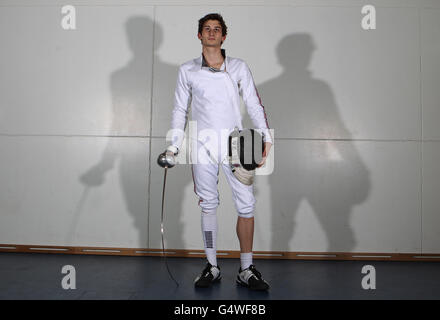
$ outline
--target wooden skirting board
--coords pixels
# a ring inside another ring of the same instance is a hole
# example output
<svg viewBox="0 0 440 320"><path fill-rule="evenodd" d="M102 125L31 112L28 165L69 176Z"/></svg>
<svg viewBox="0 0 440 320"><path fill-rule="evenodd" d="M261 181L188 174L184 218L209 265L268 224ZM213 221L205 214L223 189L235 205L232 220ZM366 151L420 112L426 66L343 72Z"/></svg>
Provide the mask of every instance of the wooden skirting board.
<svg viewBox="0 0 440 320"><path fill-rule="evenodd" d="M384 261L440 261L440 253L426 253L422 254L414 253L375 253L329 252L290 252L268 251L254 251L252 256L256 259L283 259L306 260L361 260ZM85 255L109 255L132 256L163 256L162 249L122 248L98 247L84 247L36 245L0 244L0 252L44 253L80 254ZM196 250L166 249L164 254L168 257L205 257L204 250ZM230 251L218 250L217 253L218 258L240 258L240 251Z"/></svg>

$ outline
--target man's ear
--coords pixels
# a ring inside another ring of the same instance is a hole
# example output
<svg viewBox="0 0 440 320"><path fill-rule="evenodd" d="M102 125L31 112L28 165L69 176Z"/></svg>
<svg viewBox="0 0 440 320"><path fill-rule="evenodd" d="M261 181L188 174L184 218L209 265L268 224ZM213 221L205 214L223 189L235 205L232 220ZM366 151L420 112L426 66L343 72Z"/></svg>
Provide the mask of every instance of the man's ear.
<svg viewBox="0 0 440 320"><path fill-rule="evenodd" d="M200 33L198 33L197 36L200 41L202 38Z"/></svg>

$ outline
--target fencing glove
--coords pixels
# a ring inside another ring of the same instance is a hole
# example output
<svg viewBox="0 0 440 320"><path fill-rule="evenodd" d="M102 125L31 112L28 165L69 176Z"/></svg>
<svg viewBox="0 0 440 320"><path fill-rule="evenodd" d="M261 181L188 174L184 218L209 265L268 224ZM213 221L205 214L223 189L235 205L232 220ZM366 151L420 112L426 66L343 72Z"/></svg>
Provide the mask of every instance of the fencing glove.
<svg viewBox="0 0 440 320"><path fill-rule="evenodd" d="M167 148L164 152L159 155L157 162L161 167L166 168L164 167L170 168L174 167L176 163L175 156L179 155L178 154L178 148L172 145L168 147Z"/></svg>

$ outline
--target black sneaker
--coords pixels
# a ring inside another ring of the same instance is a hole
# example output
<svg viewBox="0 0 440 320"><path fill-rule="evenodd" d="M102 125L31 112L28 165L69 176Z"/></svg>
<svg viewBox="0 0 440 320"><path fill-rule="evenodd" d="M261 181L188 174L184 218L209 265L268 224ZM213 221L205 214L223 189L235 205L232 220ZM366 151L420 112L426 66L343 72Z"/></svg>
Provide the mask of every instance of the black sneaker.
<svg viewBox="0 0 440 320"><path fill-rule="evenodd" d="M260 272L256 269L254 265L250 265L248 269L242 270L241 267L240 267L236 282L241 285L246 287L252 290L267 290L269 289L269 285L262 277Z"/></svg>
<svg viewBox="0 0 440 320"><path fill-rule="evenodd" d="M208 287L214 283L220 281L221 277L220 268L217 266L213 266L208 262L206 266L202 272L194 281L195 286L197 287L201 287L205 288Z"/></svg>

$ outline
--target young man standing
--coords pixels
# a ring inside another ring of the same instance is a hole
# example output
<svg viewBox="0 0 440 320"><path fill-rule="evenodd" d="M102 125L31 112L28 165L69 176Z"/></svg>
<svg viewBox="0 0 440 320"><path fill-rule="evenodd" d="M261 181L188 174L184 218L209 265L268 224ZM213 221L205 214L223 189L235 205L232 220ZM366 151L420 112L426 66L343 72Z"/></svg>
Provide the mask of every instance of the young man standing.
<svg viewBox="0 0 440 320"><path fill-rule="evenodd" d="M255 201L252 183L245 184L237 179L228 163L227 144L223 143L228 135L236 127L242 129L239 96L243 98L249 115L256 129L262 133L264 144L263 157L258 166L264 165L273 141L269 129L264 108L262 105L249 68L243 60L227 56L221 46L226 38L227 28L221 14L209 14L199 20L198 36L202 45L202 53L200 57L184 63L179 68L172 119L172 144L167 149L166 155L172 158L177 155L182 144L189 106L192 108L192 119L197 125L197 138L192 139L191 158L194 189L199 199L198 203L201 208L201 221L204 246L208 262L201 274L194 281L196 287L207 287L221 279L220 269L217 263L216 251L217 225L216 211L219 204L219 197L217 188L219 168L221 166L231 188L235 205L238 215L236 230L240 244L240 266L236 282L253 290L268 290L269 286L253 264L252 253ZM203 138L203 130L218 134L219 139Z"/></svg>

